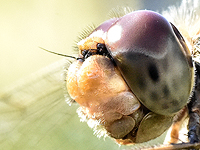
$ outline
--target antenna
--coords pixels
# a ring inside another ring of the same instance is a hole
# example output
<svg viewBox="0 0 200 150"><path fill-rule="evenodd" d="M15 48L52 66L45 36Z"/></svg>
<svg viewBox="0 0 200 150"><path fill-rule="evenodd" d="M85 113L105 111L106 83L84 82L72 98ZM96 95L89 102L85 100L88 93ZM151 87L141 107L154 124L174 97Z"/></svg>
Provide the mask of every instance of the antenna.
<svg viewBox="0 0 200 150"><path fill-rule="evenodd" d="M79 58L77 58L73 56L68 55L55 52L45 49L41 47L38 47L41 49L50 53L51 53L62 56L72 58L77 60Z"/></svg>

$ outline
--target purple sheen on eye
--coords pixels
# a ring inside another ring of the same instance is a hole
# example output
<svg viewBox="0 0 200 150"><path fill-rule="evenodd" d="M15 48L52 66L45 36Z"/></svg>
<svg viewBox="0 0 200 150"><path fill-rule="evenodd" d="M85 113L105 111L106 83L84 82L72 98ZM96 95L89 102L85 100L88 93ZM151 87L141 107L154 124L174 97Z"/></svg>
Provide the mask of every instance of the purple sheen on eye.
<svg viewBox="0 0 200 150"><path fill-rule="evenodd" d="M147 52L147 53L151 52L152 53L162 53L163 48L161 47L166 46L169 35L173 35L174 34L170 24L164 17L157 13L152 11L142 10L144 11L136 11L128 14L119 19L108 31L108 35L111 29L116 26L121 26L122 30L120 39L114 43L110 43L108 42L113 40L108 38L110 37L107 37L108 45L111 51L116 49L122 49L126 50L131 49L136 52L138 51L139 52L143 51L143 53Z"/></svg>

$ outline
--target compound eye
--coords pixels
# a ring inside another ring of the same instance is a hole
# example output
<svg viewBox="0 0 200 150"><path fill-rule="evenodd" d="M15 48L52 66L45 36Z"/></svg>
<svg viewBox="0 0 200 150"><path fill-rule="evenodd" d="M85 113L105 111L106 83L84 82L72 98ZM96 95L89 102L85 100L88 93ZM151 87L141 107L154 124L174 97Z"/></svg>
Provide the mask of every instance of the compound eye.
<svg viewBox="0 0 200 150"><path fill-rule="evenodd" d="M186 45L179 34L165 18L159 14L151 11L135 11L122 17L109 28L105 42L106 46L127 83L135 95L139 98L141 103L150 110L158 114L165 115L171 115L177 112L186 105L193 85L193 77L194 71L192 65L191 57L188 52Z"/></svg>

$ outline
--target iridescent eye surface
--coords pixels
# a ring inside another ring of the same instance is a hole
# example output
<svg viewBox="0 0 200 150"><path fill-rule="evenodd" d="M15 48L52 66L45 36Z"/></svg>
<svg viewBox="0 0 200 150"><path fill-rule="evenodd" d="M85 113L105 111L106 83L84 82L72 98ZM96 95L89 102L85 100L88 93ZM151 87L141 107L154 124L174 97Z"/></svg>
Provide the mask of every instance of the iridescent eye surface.
<svg viewBox="0 0 200 150"><path fill-rule="evenodd" d="M121 18L107 31L106 44L107 49L109 50L124 78L134 94L139 98L142 104L152 111L164 115L170 115L180 111L187 102L193 85L193 68L191 65L191 57L188 50L183 47L173 30L171 24L162 16L157 13L150 11L137 11L126 15Z"/></svg>
<svg viewBox="0 0 200 150"><path fill-rule="evenodd" d="M120 144L140 143L148 141L157 137L169 128L175 115L186 106L193 86L193 82L194 74L193 65L189 51L185 42L176 27L169 23L164 17L157 13L145 10L132 12L120 18L116 18L108 20L103 23L98 27L87 37L79 42L78 45L80 58L71 65L68 71L67 80L67 88L71 98L78 102L81 106L78 111L80 116L89 122L95 122L96 125L92 125L94 129L101 127L106 134L114 138Z"/></svg>

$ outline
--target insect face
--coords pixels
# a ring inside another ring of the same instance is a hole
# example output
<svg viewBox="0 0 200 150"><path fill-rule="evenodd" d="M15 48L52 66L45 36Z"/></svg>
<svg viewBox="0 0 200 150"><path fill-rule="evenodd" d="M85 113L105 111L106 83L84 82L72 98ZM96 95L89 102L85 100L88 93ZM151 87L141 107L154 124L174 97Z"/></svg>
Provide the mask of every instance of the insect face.
<svg viewBox="0 0 200 150"><path fill-rule="evenodd" d="M102 24L92 32L89 36L78 43L80 58L71 65L68 71L67 80L67 87L71 98L78 102L81 107L80 111L85 115L87 119L96 120L98 125L102 126L106 130L107 134L116 139L120 144L135 143L141 143L155 138L163 133L171 124L174 115L186 105L193 85L193 67L190 55L186 45L182 37L176 28L172 25L162 16L157 13L150 11L135 11L120 18L110 19ZM146 126L154 124L154 128L159 127L160 131L153 131L153 128Z"/></svg>

